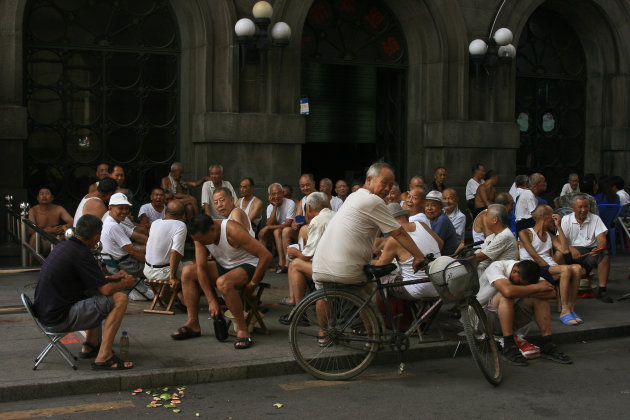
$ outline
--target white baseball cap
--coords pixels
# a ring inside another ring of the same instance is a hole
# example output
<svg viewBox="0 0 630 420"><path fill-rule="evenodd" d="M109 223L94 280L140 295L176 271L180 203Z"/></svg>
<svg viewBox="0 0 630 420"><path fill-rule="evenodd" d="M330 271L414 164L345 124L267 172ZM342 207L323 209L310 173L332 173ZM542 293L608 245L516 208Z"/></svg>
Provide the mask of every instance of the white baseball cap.
<svg viewBox="0 0 630 420"><path fill-rule="evenodd" d="M122 193L116 193L111 196L111 197L109 201L109 205L126 205L130 206L132 205L128 200L126 195Z"/></svg>

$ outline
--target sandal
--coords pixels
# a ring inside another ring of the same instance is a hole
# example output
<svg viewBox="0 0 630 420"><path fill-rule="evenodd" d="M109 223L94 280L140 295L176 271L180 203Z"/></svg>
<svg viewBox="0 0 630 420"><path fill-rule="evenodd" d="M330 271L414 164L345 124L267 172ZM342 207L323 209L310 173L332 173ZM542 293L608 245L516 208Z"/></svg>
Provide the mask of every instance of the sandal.
<svg viewBox="0 0 630 420"><path fill-rule="evenodd" d="M295 303L291 303L288 301L288 297L283 297L280 302L281 305L293 307L294 305L295 307Z"/></svg>
<svg viewBox="0 0 630 420"><path fill-rule="evenodd" d="M571 364L573 363L570 357L560 351L558 347L554 343L549 345L541 348L541 357L558 363L565 364Z"/></svg>
<svg viewBox="0 0 630 420"><path fill-rule="evenodd" d="M288 267L286 266L282 266L278 265L276 268L276 274L284 274L288 273Z"/></svg>
<svg viewBox="0 0 630 420"><path fill-rule="evenodd" d="M236 340L234 344L234 348L237 349L245 349L250 348L253 344L251 337L236 337Z"/></svg>
<svg viewBox="0 0 630 420"><path fill-rule="evenodd" d="M187 326L183 326L183 327L178 328L177 333L171 334L171 338L175 340L184 340L192 338L196 338L201 336L201 332L196 332L192 330L188 327Z"/></svg>
<svg viewBox="0 0 630 420"><path fill-rule="evenodd" d="M103 362L93 362L91 366L92 370L128 370L134 367L133 363L131 366L125 366L125 362L118 357L117 355L113 354L107 361ZM117 367L112 367L115 363Z"/></svg>
<svg viewBox="0 0 630 420"><path fill-rule="evenodd" d="M332 345L332 341L325 335L323 336L318 336L317 338L317 342L318 346L323 347L328 347Z"/></svg>
<svg viewBox="0 0 630 420"><path fill-rule="evenodd" d="M558 318L564 324L568 326L575 326L579 325L579 323L574 317L571 312L565 315Z"/></svg>
<svg viewBox="0 0 630 420"><path fill-rule="evenodd" d="M582 318L578 316L575 312L571 312L571 314L574 318L578 324L583 324L584 322Z"/></svg>
<svg viewBox="0 0 630 420"><path fill-rule="evenodd" d="M94 358L97 356L100 349L100 343L99 343L95 346L87 342L83 342L82 345L87 347L91 350L90 351L86 353L82 352L79 353L79 357L82 359L89 359Z"/></svg>

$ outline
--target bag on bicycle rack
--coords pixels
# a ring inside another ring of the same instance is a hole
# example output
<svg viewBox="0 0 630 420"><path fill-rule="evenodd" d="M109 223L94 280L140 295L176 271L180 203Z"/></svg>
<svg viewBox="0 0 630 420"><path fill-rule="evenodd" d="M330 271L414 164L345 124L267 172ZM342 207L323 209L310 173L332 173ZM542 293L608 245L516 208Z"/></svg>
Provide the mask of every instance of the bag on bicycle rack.
<svg viewBox="0 0 630 420"><path fill-rule="evenodd" d="M447 256L441 256L431 263L429 270L429 278L444 301L456 302L467 296L476 295L479 290L479 283L475 267L467 261L457 260Z"/></svg>

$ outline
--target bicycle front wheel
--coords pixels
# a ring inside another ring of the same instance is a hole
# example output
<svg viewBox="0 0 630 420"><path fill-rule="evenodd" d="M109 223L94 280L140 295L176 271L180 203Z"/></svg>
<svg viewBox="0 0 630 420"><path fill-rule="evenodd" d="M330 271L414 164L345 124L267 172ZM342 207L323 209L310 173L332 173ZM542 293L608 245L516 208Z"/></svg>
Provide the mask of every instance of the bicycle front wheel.
<svg viewBox="0 0 630 420"><path fill-rule="evenodd" d="M302 368L316 378L326 380L346 380L358 375L370 365L378 348L380 336L380 326L377 316L371 306L367 305L359 311L364 302L363 298L349 291L332 289L321 289L301 302L296 309L291 320L289 335L291 349L296 360Z"/></svg>
<svg viewBox="0 0 630 420"><path fill-rule="evenodd" d="M484 376L491 384L496 385L500 384L502 380L502 374L499 353L484 311L477 299L472 296L461 309L462 319L464 330L473 358L484 375Z"/></svg>

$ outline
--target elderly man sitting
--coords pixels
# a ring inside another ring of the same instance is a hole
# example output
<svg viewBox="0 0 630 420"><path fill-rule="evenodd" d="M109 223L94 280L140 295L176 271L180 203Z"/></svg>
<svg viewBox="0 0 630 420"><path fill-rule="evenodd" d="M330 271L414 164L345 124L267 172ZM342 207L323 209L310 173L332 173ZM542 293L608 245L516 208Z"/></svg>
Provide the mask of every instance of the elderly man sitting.
<svg viewBox="0 0 630 420"><path fill-rule="evenodd" d="M214 191L219 188L224 187L229 189L233 197L237 196L230 182L222 179L224 178L224 173L223 166L218 164L214 164L209 167L210 180L203 183L201 198L201 203L204 209L205 214L215 219L220 219L223 217L215 210L212 199Z"/></svg>
<svg viewBox="0 0 630 420"><path fill-rule="evenodd" d="M300 216L304 219L305 213L305 200L308 195L316 191L315 186L315 179L313 175L305 173L300 176L299 181L299 186L303 196L301 200L297 203L296 216ZM300 218L296 217L292 222L290 226L282 229L282 248L283 252L293 243L297 242L299 235L299 233L304 224L304 220L299 222ZM284 255L276 271L278 273L286 273L288 269L286 262L286 255Z"/></svg>
<svg viewBox="0 0 630 420"><path fill-rule="evenodd" d="M424 270L414 271L412 265L413 257L395 238L389 237L385 242L383 249L375 265L385 265L391 263L395 258L400 268L400 275L393 274L382 277L381 282L385 284L401 283L402 281L421 280L428 278ZM408 222L409 211L402 209L396 202L387 206L391 214L405 229L418 248L424 255L433 254L436 258L441 255L440 250L443 245L442 239L423 222ZM438 292L430 281L421 283L402 285L386 289L388 296L405 300L415 300L428 297L438 297Z"/></svg>
<svg viewBox="0 0 630 420"><path fill-rule="evenodd" d="M195 215L199 213L199 210L196 198L189 193L189 188L200 186L203 182L208 180L208 176L199 180L191 182L186 181L183 179L184 167L180 162L174 162L171 166L169 175L161 179L161 187L165 190L170 190L173 194L173 198L180 200L185 206L187 219L190 220Z"/></svg>
<svg viewBox="0 0 630 420"><path fill-rule="evenodd" d="M214 207L219 214L225 219L236 221L253 237L256 237L251 222L246 212L235 206L234 198L231 194L231 191L226 188L222 187L215 190L212 198Z"/></svg>
<svg viewBox="0 0 630 420"><path fill-rule="evenodd" d="M312 277L312 259L316 248L330 220L336 213L328 208L328 202L324 193L318 192L310 194L306 199L306 219L308 223L306 238L306 243L303 250L293 247L288 248L288 256L293 259L289 264L288 270L289 292L289 297L283 299L282 303L291 306L297 304L305 295L307 279ZM279 322L285 325L289 325L288 314L280 316Z"/></svg>
<svg viewBox="0 0 630 420"><path fill-rule="evenodd" d="M442 200L442 193L438 191L434 190L427 194L425 201L425 214L429 221L431 229L444 241L444 245L442 249L442 255L450 255L455 253L460 242L459 238L452 223L447 215L442 212L443 205Z"/></svg>
<svg viewBox="0 0 630 420"><path fill-rule="evenodd" d="M278 254L278 260L277 272L287 272L286 261L285 248L283 248L282 231L285 227L290 227L296 216L296 204L290 199L284 198L282 185L278 183L274 183L269 186L268 191L268 195L269 204L266 213L267 215L266 224L259 232L258 239L264 246L268 245L269 241L273 240Z"/></svg>
<svg viewBox="0 0 630 420"><path fill-rule="evenodd" d="M424 179L422 176L416 175L411 178L409 182L408 190L400 194L401 204L402 205L404 209L404 205L403 202L405 202L410 191L415 188L422 188L423 190L423 195L424 193L426 184Z"/></svg>
<svg viewBox="0 0 630 420"><path fill-rule="evenodd" d="M29 212L29 220L46 232L51 235L63 238L64 233L67 228L73 225L73 217L61 206L53 203L54 196L50 187L44 186L39 189L37 200L38 204L32 207ZM40 236L40 254L47 255L50 251L50 242L44 238ZM35 250L36 246L35 240L36 235L32 231L29 243Z"/></svg>
<svg viewBox="0 0 630 420"><path fill-rule="evenodd" d="M144 275L149 279L160 280L169 280L172 289L179 285L181 280L182 266L181 262L184 255L184 250L187 231L185 223L185 208L183 202L176 200L172 200L166 207L166 214L165 218L156 220L152 225L146 248L145 266L143 270Z"/></svg>
<svg viewBox="0 0 630 420"><path fill-rule="evenodd" d="M340 208L343 203L343 200L335 196L332 196L333 185L331 180L328 178L323 178L320 180L319 191L324 193L329 203L332 210L336 212Z"/></svg>
<svg viewBox="0 0 630 420"><path fill-rule="evenodd" d="M150 203L147 203L141 206L138 214L139 224L148 228L154 221L165 218L165 198L164 191L161 187L157 187L152 190L150 197Z"/></svg>
<svg viewBox="0 0 630 420"><path fill-rule="evenodd" d="M222 294L228 307L235 318L237 339L234 345L235 349L247 349L253 344L245 320L242 301L238 290L251 294L256 284L261 281L271 260L271 255L267 249L253 238L240 224L231 220L219 220L215 221L206 215L196 215L187 227L195 245L195 265L189 265L184 268L182 276L182 286L188 317L186 324L170 337L176 340L182 340L202 335L198 315L200 288L208 300L209 317L216 318L219 313L219 305L213 288L216 287ZM208 253L214 257L213 261L207 261Z"/></svg>
<svg viewBox="0 0 630 420"><path fill-rule="evenodd" d="M529 188L528 190L523 190L518 199L515 210L516 224L516 231L519 232L523 229L531 227L535 224L531 214L538 204L538 200L536 197L548 187L544 176L539 173L534 173L529 178L528 184Z"/></svg>
<svg viewBox="0 0 630 420"><path fill-rule="evenodd" d="M480 290L477 294L477 299L484 309L489 323L495 335L503 335L503 348L501 352L502 358L508 363L519 366L528 366L527 359L522 355L513 335L514 330L523 327L534 319L540 331L542 343L540 347L540 356L559 363L568 364L572 363L571 359L565 354L553 343L551 334L550 311L548 300L554 296L553 286L545 280L539 280L539 266L532 261L503 260L493 262L479 279Z"/></svg>
<svg viewBox="0 0 630 420"><path fill-rule="evenodd" d="M612 298L608 296L606 286L610 271L610 256L606 248L608 230L598 215L592 214L589 210L589 203L585 194L577 194L574 199L572 206L574 213L567 215L562 218L561 226L570 246L570 255L568 263L574 262L581 265L588 272L597 267L599 286L596 293L597 298L606 303L613 303Z"/></svg>
<svg viewBox="0 0 630 420"><path fill-rule="evenodd" d="M451 188L446 188L442 194L444 209L443 207L444 212L448 217L453 225L457 234L460 244L465 238L466 215L460 211L458 207L459 199L455 190Z"/></svg>
<svg viewBox="0 0 630 420"><path fill-rule="evenodd" d="M121 193L116 193L109 199L109 215L105 216L101 237L101 242L103 246L102 254L106 256L103 260L109 272L113 274L123 270L131 275L135 277L144 277L145 249L144 245L137 246L132 243L131 239L133 232L122 223L128 215L131 207L131 203L127 199L125 195ZM130 293L129 297L133 300L138 300L143 298L152 299L153 295L144 283L140 283L138 288ZM147 294L140 297L140 293Z"/></svg>
<svg viewBox="0 0 630 420"><path fill-rule="evenodd" d="M479 262L478 271L480 275L492 262L503 260L518 260L519 258L517 243L510 229L507 225L508 221L508 213L506 207L500 204L491 204L488 208L485 217L485 226L491 234L486 237L481 247L475 254L476 261Z"/></svg>
<svg viewBox="0 0 630 420"><path fill-rule="evenodd" d="M531 260L537 263L540 267L542 277L553 285L559 284L562 306L559 320L566 325L578 325L584 322L574 311L581 275L581 268L578 264L566 265L559 265L551 250L556 250L557 260L562 260L561 255L568 252L569 245L561 227L561 219L559 215L554 215L551 207L547 205L539 205L533 212L535 223L534 227L522 230L519 234L521 245L520 254L521 260Z"/></svg>
<svg viewBox="0 0 630 420"><path fill-rule="evenodd" d="M561 191L560 196L563 196L570 193L578 193L580 192L579 185L579 175L576 173L571 173L568 178L568 182L563 186Z"/></svg>
<svg viewBox="0 0 630 420"><path fill-rule="evenodd" d="M473 242L477 242L484 241L486 237L492 233L485 225L487 210L482 210L475 218L473 222L472 229ZM514 204L511 194L504 192L502 192L496 195L495 204L501 204L505 206L509 216L514 208Z"/></svg>
<svg viewBox="0 0 630 420"><path fill-rule="evenodd" d="M243 210L247 215L255 230L258 230L261 220L262 220L263 204L262 200L253 195L255 183L251 177L246 177L241 179L239 186L239 192L241 196L236 202L235 206Z"/></svg>
<svg viewBox="0 0 630 420"><path fill-rule="evenodd" d="M51 332L66 332L87 330L86 340L82 345L81 358L89 359L93 357L92 370L114 370L129 369L134 366L132 362L122 360L112 352L112 345L127 308L127 298L122 290L133 287L134 278L123 271L105 278L90 250L98 244L101 232L102 222L97 216L85 215L78 219L75 229L75 236L55 247L42 266L35 292L34 303L34 311L40 322ZM105 321L101 334L101 323Z"/></svg>
<svg viewBox="0 0 630 420"><path fill-rule="evenodd" d="M405 209L410 211L410 215L409 220L412 222L418 221L423 223L430 224L430 222L424 213L425 209L425 192L424 188L420 187L415 187L410 189L404 202L405 203L400 205Z"/></svg>

